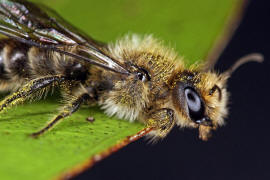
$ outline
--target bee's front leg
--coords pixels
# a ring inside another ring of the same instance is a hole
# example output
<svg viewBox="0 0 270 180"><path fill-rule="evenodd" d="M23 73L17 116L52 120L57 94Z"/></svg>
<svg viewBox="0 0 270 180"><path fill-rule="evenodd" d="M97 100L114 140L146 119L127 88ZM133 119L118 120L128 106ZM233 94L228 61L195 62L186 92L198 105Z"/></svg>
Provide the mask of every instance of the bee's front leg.
<svg viewBox="0 0 270 180"><path fill-rule="evenodd" d="M150 113L149 117L146 122L147 127L152 128L153 128L154 136L157 137L162 138L166 136L170 131L175 124L174 115L174 111L170 109L166 108L163 108Z"/></svg>

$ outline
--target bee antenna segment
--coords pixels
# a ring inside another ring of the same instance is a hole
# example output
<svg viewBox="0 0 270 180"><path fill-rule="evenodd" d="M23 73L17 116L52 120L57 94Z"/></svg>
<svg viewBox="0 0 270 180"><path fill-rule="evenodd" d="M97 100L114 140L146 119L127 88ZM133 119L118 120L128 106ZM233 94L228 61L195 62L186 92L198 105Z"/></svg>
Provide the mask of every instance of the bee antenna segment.
<svg viewBox="0 0 270 180"><path fill-rule="evenodd" d="M251 61L255 62L262 63L264 59L263 55L258 53L253 53L242 57L235 62L228 70L223 73L229 77L232 73L242 65L248 62L253 62Z"/></svg>

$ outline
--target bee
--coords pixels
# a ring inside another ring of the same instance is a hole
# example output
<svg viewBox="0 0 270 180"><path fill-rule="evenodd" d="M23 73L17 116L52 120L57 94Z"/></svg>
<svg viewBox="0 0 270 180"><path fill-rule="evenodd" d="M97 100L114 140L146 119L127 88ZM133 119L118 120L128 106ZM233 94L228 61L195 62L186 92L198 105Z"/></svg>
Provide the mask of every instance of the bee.
<svg viewBox="0 0 270 180"><path fill-rule="evenodd" d="M249 61L261 62L264 58L259 54L250 54L240 59L229 69L222 73L217 73L206 63L194 65L187 67L183 59L172 49L164 45L161 41L154 38L150 35L142 36L136 35L128 35L112 43L107 44L96 41L68 23L53 10L43 5L36 4L23 0L0 0L0 32L7 37L0 40L0 90L13 92L0 102L0 112L31 99L37 98L43 95L52 87L59 87L66 102L56 115L40 130L32 134L33 137L38 137L54 127L60 121L76 112L82 104L98 104L108 116L113 116L130 121L139 121L152 130L149 134L153 139L164 138L175 125L184 128L197 128L201 139L206 140L210 137L211 131L224 124L224 119L228 113L227 107L228 101L228 93L226 89L226 84L233 71L242 64Z"/></svg>

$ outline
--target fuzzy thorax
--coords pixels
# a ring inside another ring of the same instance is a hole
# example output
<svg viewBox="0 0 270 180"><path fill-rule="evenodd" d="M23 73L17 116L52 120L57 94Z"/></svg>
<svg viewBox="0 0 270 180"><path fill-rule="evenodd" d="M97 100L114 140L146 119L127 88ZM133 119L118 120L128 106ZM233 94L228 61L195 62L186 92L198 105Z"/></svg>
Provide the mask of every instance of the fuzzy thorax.
<svg viewBox="0 0 270 180"><path fill-rule="evenodd" d="M117 117L121 119L125 119L131 121L131 122L137 119L141 115L141 111L145 108L146 108L146 104L148 103L148 99L147 95L148 93L148 89L142 82L137 80L135 77L131 76L125 81L118 81L115 85L113 89L104 96L106 96L104 101L99 103L102 105L102 109L104 109L106 113L110 116L116 115Z"/></svg>
<svg viewBox="0 0 270 180"><path fill-rule="evenodd" d="M139 120L144 122L145 114L146 109L159 100L152 98L158 96L169 89L164 88L169 78L169 77L175 66L176 62L182 63L182 61L176 59L178 58L175 52L171 49L164 46L163 43L149 35L147 36L129 35L108 46L109 51L108 53L115 59L128 66L127 68L136 67L140 67L144 69L148 72L152 82L144 82L137 79L132 75L124 80L122 79L115 83L114 89L104 95L105 99L100 102L100 104L107 114L111 116L115 115L119 118L126 119L130 121ZM128 70L133 71L133 68Z"/></svg>

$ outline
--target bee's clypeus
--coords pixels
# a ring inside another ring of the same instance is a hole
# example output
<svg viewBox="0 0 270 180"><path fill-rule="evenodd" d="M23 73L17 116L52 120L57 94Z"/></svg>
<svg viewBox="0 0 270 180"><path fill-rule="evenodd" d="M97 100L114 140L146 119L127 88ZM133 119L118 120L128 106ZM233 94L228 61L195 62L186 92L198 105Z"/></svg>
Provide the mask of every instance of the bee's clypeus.
<svg viewBox="0 0 270 180"><path fill-rule="evenodd" d="M12 106L46 92L51 86L59 86L67 102L56 116L40 131L33 133L33 136L38 136L50 129L60 120L77 111L82 103L98 103L103 110L110 116L114 116L131 121L140 121L153 130L148 134L156 139L165 137L174 126L198 128L200 137L204 140L208 139L212 130L224 124L224 118L227 114L227 107L228 97L226 89L226 81L237 67L247 61L262 61L262 57L258 54L252 54L241 59L232 68L221 74L216 73L209 67L202 65L186 67L182 58L177 55L173 50L165 46L158 40L149 35L148 36L128 35L110 44L104 44L94 40L79 31L66 22L56 13L43 5L37 5L23 0L0 0L0 32L8 37L0 40L0 85L1 91L11 91L12 93L0 102L0 111L2 112Z"/></svg>

